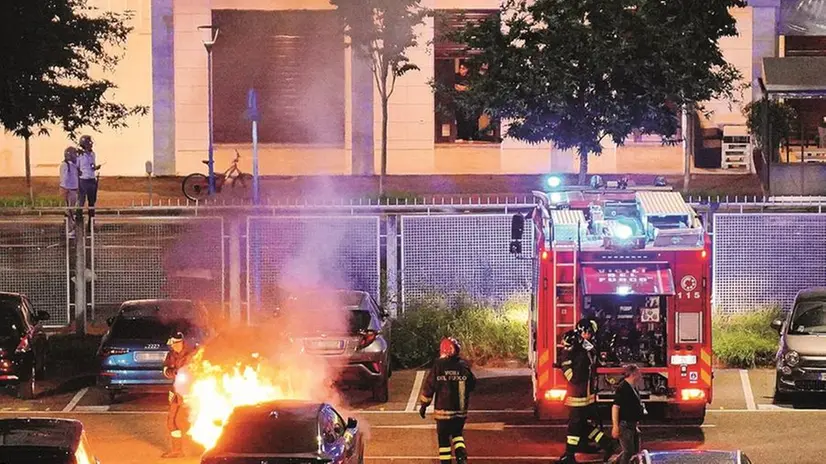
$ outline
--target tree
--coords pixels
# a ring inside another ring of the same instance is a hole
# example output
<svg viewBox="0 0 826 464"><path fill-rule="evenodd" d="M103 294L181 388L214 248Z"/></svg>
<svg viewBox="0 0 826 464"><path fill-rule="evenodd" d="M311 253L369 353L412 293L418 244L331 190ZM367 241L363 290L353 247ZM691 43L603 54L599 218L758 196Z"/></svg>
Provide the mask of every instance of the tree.
<svg viewBox="0 0 826 464"><path fill-rule="evenodd" d="M113 70L122 57L113 51L118 50L124 45L131 28L126 24L132 13L97 12L84 0L27 0L6 3L0 16L0 35L3 45L0 49L0 86L0 124L8 131L25 139L25 168L30 200L35 201L31 182L30 139L33 135L48 135L50 125L59 125L73 138L79 129L85 127L97 130L104 124L116 128L124 127L129 116L147 114L148 108L141 106L128 106L110 101L111 93L117 88L112 81L92 75Z"/></svg>
<svg viewBox="0 0 826 464"><path fill-rule="evenodd" d="M384 194L384 185L387 168L387 152L389 100L394 91L397 78L412 70L419 70L419 67L410 61L406 54L407 49L419 45L415 28L423 23L429 12L421 6L421 0L329 0L336 7L344 32L350 39L350 43L362 58L367 59L370 64L381 101L382 113L380 194Z"/></svg>
<svg viewBox="0 0 826 464"><path fill-rule="evenodd" d="M486 67L486 73L471 72L470 90L456 97L460 105L472 108L486 107L491 116L508 120L507 136L531 143L548 142L563 150L575 149L580 159L580 183L585 182L589 154L600 154L606 136L620 146L634 129L646 134L660 134L670 144L679 127L680 111L691 105L704 112L701 103L715 98L734 99L740 73L724 59L718 45L718 38L737 35L736 24L728 8L746 6L743 0L537 0L506 0L498 17L467 26L456 34L454 41L466 44L473 56L468 60L472 71Z"/></svg>
<svg viewBox="0 0 826 464"><path fill-rule="evenodd" d="M746 105L743 111L747 119L747 127L755 142L756 147L760 150L766 162L779 162L779 149L782 144L788 143L789 138L799 121L797 113L793 107L783 102L767 99L762 99ZM764 119L765 106L768 105L768 119ZM768 129L768 143L764 143L766 136L766 129Z"/></svg>

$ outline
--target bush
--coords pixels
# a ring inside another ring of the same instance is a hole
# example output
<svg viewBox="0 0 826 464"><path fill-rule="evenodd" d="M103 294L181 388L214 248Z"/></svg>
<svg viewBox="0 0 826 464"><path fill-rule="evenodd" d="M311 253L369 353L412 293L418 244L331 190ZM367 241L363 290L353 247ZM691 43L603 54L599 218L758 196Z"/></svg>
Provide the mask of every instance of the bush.
<svg viewBox="0 0 826 464"><path fill-rule="evenodd" d="M527 311L525 305L510 303L501 308L470 304L466 299L461 299L457 306L448 305L444 299L430 298L408 305L407 311L393 322L391 353L401 368L420 368L431 362L438 353L438 344L444 336L453 336L460 340L463 348L462 356L473 364L488 364L495 361L516 360L522 362L526 362L528 345Z"/></svg>
<svg viewBox="0 0 826 464"><path fill-rule="evenodd" d="M713 350L719 361L727 367L740 368L768 367L773 365L779 342L779 334L769 326L772 321L782 317L782 310L778 307L769 307L742 314L730 315L715 314L713 318Z"/></svg>

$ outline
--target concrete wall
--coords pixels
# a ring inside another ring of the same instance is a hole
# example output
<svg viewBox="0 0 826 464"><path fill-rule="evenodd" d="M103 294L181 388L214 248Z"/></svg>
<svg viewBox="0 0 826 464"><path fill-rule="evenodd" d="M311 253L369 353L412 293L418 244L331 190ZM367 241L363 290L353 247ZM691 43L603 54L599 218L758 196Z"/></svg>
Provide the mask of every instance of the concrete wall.
<svg viewBox="0 0 826 464"><path fill-rule="evenodd" d="M800 163L796 164L772 164L770 173L771 195L826 195L826 165L817 163Z"/></svg>

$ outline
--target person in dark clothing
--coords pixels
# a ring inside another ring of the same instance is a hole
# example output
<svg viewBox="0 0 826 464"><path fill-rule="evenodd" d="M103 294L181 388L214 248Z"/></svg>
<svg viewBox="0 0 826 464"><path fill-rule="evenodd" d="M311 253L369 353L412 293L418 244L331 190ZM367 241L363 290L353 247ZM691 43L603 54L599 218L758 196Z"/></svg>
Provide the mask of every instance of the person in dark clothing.
<svg viewBox="0 0 826 464"><path fill-rule="evenodd" d="M647 413L642 403L636 385L641 381L641 374L639 369L636 365L630 364L624 367L624 380L618 385L612 408L612 437L620 441L622 451L617 461L618 464L628 464L633 456L639 452L641 448L640 431L638 425L642 418Z"/></svg>
<svg viewBox="0 0 826 464"><path fill-rule="evenodd" d="M440 356L435 362L424 383L420 398L420 416L425 419L427 407L435 400L435 409L434 414L437 424L437 432L439 447L439 457L440 463L448 463L452 461L450 450L454 451L457 464L463 464L467 462L467 452L463 434L463 430L466 419L470 395L475 388L476 378L465 360L459 357L461 346L455 338L446 338L440 342Z"/></svg>
<svg viewBox="0 0 826 464"><path fill-rule="evenodd" d="M168 393L168 400L167 429L170 435L171 448L161 456L165 458L179 458L184 456L183 449L183 434L189 429L188 416L188 411L184 403L183 396L177 391L174 380ZM180 369L184 368L189 362L194 354L195 349L186 343L183 333L177 332L166 342L170 349L164 361L163 372L164 376L169 379L175 379Z"/></svg>
<svg viewBox="0 0 826 464"><path fill-rule="evenodd" d="M577 324L577 331L570 331L563 335L563 359L560 366L568 383L564 404L569 408L569 414L565 453L557 463L563 464L576 463L575 455L578 449L593 440L603 451L605 463L615 450L614 442L601 430L595 396L593 392L593 382L596 368L595 337L599 325L592 319L584 319Z"/></svg>
<svg viewBox="0 0 826 464"><path fill-rule="evenodd" d="M470 141L474 139L478 130L478 115L471 114L466 109L457 106L455 110L457 125L457 139L460 140ZM454 89L459 92L466 92L469 88L469 70L466 64L462 63L459 66L458 72L455 77Z"/></svg>

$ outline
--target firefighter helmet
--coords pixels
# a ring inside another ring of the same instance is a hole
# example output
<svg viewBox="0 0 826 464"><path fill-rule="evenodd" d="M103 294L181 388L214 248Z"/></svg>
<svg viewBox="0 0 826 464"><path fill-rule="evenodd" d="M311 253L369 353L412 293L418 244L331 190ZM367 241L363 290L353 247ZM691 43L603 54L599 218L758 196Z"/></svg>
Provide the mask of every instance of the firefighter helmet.
<svg viewBox="0 0 826 464"><path fill-rule="evenodd" d="M576 331L572 330L563 334L562 341L563 348L567 351L573 350L574 347L578 340L578 336Z"/></svg>
<svg viewBox="0 0 826 464"><path fill-rule="evenodd" d="M592 335L596 335L598 328L598 323L594 319L588 318L584 318L577 323L576 330L579 334L589 333Z"/></svg>
<svg viewBox="0 0 826 464"><path fill-rule="evenodd" d="M460 343L455 338L451 337L447 337L442 339L440 343L440 355L442 356L449 357L456 356L460 353L461 347Z"/></svg>
<svg viewBox="0 0 826 464"><path fill-rule="evenodd" d="M172 336L168 339L167 344L168 346L172 346L173 344L183 342L184 340L184 336L182 332L181 331L177 331L172 334Z"/></svg>

